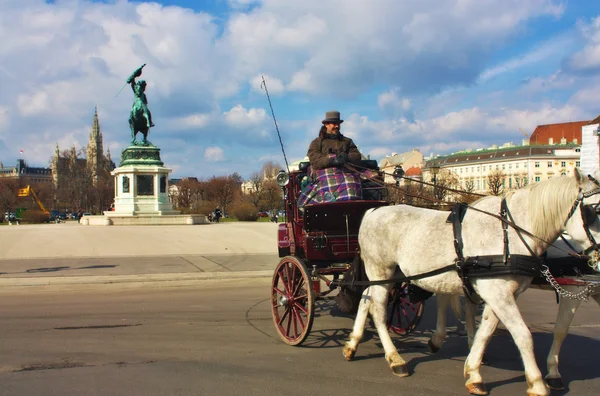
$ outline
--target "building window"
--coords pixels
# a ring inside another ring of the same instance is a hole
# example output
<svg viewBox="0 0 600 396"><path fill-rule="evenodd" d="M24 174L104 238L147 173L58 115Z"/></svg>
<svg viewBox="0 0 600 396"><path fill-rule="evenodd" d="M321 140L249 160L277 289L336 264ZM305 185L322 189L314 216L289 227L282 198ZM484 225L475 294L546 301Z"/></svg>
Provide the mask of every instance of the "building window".
<svg viewBox="0 0 600 396"><path fill-rule="evenodd" d="M562 161L561 163L561 167L564 167L562 168L566 167L566 161Z"/></svg>
<svg viewBox="0 0 600 396"><path fill-rule="evenodd" d="M580 167L580 161L576 161L576 167Z"/></svg>
<svg viewBox="0 0 600 396"><path fill-rule="evenodd" d="M540 176L535 176L535 180L536 182L540 182L541 179Z"/></svg>
<svg viewBox="0 0 600 396"><path fill-rule="evenodd" d="M506 169L506 165L504 164L502 164L502 169L505 170Z"/></svg>
<svg viewBox="0 0 600 396"><path fill-rule="evenodd" d="M580 148L576 148L575 151L576 152L580 152L581 151Z"/></svg>
<svg viewBox="0 0 600 396"><path fill-rule="evenodd" d="M552 167L552 161L548 161L547 165L549 169L550 168Z"/></svg>
<svg viewBox="0 0 600 396"><path fill-rule="evenodd" d="M512 178L509 178L509 188L512 189Z"/></svg>
<svg viewBox="0 0 600 396"><path fill-rule="evenodd" d="M516 169L519 169L519 163L516 163L515 166Z"/></svg>
<svg viewBox="0 0 600 396"><path fill-rule="evenodd" d="M536 161L534 166L537 168L541 167L540 166L540 162L538 161Z"/></svg>

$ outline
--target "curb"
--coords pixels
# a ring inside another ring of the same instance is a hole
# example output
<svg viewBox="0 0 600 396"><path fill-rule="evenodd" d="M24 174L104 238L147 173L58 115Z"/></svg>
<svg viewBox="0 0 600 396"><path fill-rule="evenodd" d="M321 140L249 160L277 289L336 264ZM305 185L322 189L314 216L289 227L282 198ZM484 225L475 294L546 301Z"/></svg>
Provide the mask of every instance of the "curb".
<svg viewBox="0 0 600 396"><path fill-rule="evenodd" d="M153 274L120 275L90 276L56 277L20 278L0 278L0 287L24 287L74 285L113 284L142 283L183 282L191 282L207 280L234 279L259 278L269 278L273 276L273 271L234 271L230 272L213 272L191 273Z"/></svg>

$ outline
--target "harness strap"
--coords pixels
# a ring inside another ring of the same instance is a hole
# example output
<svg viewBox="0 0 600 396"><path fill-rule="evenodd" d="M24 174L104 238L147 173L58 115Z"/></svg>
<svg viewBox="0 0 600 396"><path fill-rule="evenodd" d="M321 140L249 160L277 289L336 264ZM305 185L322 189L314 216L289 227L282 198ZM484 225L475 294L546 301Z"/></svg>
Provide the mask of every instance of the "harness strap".
<svg viewBox="0 0 600 396"><path fill-rule="evenodd" d="M344 282L340 280L334 280L330 283L335 286L366 286L388 284L394 283L407 282L412 280L416 280L445 273L456 269L456 265L452 264L441 268L424 273L411 276L395 276L391 278L386 280L370 281L358 281Z"/></svg>

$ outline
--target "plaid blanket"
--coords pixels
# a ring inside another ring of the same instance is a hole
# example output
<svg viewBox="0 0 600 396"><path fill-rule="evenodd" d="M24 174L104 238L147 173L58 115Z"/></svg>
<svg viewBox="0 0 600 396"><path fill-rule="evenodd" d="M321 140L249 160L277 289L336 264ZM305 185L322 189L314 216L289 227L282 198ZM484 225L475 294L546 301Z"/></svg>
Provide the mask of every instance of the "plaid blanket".
<svg viewBox="0 0 600 396"><path fill-rule="evenodd" d="M301 209L305 204L328 202L345 201L362 199L362 191L360 174L352 173L347 170L333 167L315 171L312 174L312 179L303 189L298 200L298 205Z"/></svg>

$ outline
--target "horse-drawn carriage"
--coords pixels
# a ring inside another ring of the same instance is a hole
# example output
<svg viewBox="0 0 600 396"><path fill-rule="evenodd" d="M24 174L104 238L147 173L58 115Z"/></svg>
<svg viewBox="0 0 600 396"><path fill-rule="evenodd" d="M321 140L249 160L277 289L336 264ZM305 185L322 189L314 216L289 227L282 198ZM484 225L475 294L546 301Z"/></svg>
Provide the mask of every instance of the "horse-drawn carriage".
<svg viewBox="0 0 600 396"><path fill-rule="evenodd" d="M309 162L301 162L298 171L280 172L277 179L284 192L286 222L278 225L278 246L280 261L276 268L272 281L271 296L272 314L276 329L282 340L289 345L300 345L307 337L312 327L316 301L328 298L337 287L341 276L348 270L355 259L359 260L358 231L364 213L369 209L389 205L384 199L387 193L386 188L369 180L363 180L361 199L316 203L299 207L298 200L309 174ZM409 298L407 284L399 283L392 288L388 304L387 325L390 330L399 335L406 335L416 327L423 313L423 302L412 303ZM379 172L376 161L364 159L358 167Z"/></svg>

